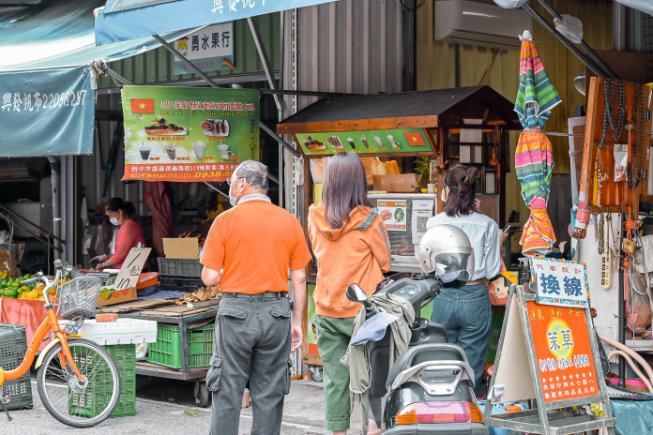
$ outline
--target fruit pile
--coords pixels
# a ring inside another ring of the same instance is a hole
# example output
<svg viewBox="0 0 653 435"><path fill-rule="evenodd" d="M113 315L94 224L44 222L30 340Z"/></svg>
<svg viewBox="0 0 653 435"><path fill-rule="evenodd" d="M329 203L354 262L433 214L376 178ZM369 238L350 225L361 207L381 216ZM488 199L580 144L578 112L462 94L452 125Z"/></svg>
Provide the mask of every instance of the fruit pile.
<svg viewBox="0 0 653 435"><path fill-rule="evenodd" d="M0 297L34 300L44 301L42 292L45 287L45 284L39 283L35 283L28 285L21 285L21 282L33 277L32 275L28 274L16 277L15 279L10 278L5 271L0 271ZM50 295L56 294L56 289L48 290ZM68 281L67 279L59 281L60 285Z"/></svg>

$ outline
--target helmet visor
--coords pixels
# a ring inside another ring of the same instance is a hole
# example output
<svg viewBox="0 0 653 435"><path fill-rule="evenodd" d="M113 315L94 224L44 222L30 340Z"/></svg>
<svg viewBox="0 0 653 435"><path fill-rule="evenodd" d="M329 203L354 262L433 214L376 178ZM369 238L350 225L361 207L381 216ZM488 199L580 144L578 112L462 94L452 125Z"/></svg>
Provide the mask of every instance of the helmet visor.
<svg viewBox="0 0 653 435"><path fill-rule="evenodd" d="M455 281L466 282L471 278L471 271L470 264L473 263L473 255L466 253L443 253L436 256L435 261L435 275L445 284L451 283Z"/></svg>

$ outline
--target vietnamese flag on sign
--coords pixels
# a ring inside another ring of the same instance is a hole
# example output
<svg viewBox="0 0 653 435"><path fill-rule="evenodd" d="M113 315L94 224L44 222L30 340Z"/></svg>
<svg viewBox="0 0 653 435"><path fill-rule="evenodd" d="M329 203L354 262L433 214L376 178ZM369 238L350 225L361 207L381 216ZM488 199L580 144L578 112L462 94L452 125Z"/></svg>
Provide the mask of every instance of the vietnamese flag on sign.
<svg viewBox="0 0 653 435"><path fill-rule="evenodd" d="M403 133L406 139L409 146L418 147L423 146L427 145L426 144L422 135L421 132L405 132Z"/></svg>
<svg viewBox="0 0 653 435"><path fill-rule="evenodd" d="M131 107L132 113L154 114L154 99L132 98L131 101Z"/></svg>

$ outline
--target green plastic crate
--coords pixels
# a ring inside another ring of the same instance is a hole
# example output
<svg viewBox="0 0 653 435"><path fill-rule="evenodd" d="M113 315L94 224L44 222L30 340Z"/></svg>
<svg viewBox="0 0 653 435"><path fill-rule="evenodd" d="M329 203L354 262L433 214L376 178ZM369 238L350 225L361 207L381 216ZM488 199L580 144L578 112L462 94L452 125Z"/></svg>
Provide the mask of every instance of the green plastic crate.
<svg viewBox="0 0 653 435"><path fill-rule="evenodd" d="M120 396L117 404L110 417L132 416L136 414L136 367L135 344L127 345L110 345L104 347L117 365L120 376ZM110 371L97 372L90 386L85 390L84 394L69 392L69 412L72 414L91 417L97 415L107 404L111 396L111 380Z"/></svg>
<svg viewBox="0 0 653 435"><path fill-rule="evenodd" d="M0 367L7 371L16 369L21 363L25 355L27 347L26 333L24 326L0 323ZM14 381L9 381L3 386L2 395L10 401L4 405L9 410L32 409L33 405L30 376L28 371L24 376Z"/></svg>
<svg viewBox="0 0 653 435"><path fill-rule="evenodd" d="M181 352L180 330L178 326L164 323L158 323L157 337L157 341L148 345L148 362L172 368L180 369L182 365L182 350ZM188 330L189 354L188 368L203 368L208 367L212 353L215 330L214 323Z"/></svg>

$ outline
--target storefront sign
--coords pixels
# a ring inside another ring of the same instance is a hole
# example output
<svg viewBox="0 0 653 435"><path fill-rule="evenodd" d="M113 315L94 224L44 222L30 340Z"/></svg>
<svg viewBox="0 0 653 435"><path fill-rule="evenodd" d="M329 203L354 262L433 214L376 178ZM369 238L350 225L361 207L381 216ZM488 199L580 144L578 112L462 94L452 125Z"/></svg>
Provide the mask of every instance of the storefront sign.
<svg viewBox="0 0 653 435"><path fill-rule="evenodd" d="M354 151L360 154L412 153L432 151L429 140L422 129L413 128L411 129L379 130L343 132L311 133L297 133L296 137L302 150L306 156L313 156L330 155L344 151Z"/></svg>
<svg viewBox="0 0 653 435"><path fill-rule="evenodd" d="M220 71L229 71L235 69L234 56L234 45L233 22L208 26L186 37L178 39L175 43L175 48L179 52L201 70L205 72ZM195 72L189 66L179 60L175 60L174 65L174 74L186 74Z"/></svg>
<svg viewBox="0 0 653 435"><path fill-rule="evenodd" d="M533 338L535 354L545 402L549 403L566 400L597 396L599 392L594 363L584 309L564 307L544 306L531 301L527 303L528 316Z"/></svg>
<svg viewBox="0 0 653 435"><path fill-rule="evenodd" d="M586 265L582 263L568 262L537 257L532 259L532 275L535 279L536 283L536 299L538 303L549 305L573 307L586 307L588 303L588 288L586 272Z"/></svg>
<svg viewBox="0 0 653 435"><path fill-rule="evenodd" d="M257 90L243 89L125 86L122 91L122 97L125 127L125 180L196 182L201 181L225 181L242 160L259 158L259 94Z"/></svg>
<svg viewBox="0 0 653 435"><path fill-rule="evenodd" d="M0 156L5 157L44 157L49 156L91 154L93 150L93 126L95 111L94 80L87 66L48 71L45 76L43 71L26 71L19 73L0 73L0 94L1 98L0 113L3 129L0 139Z"/></svg>
<svg viewBox="0 0 653 435"><path fill-rule="evenodd" d="M407 200L377 200L377 208L379 212L379 216L383 219L388 231L401 231L405 232L407 229Z"/></svg>

